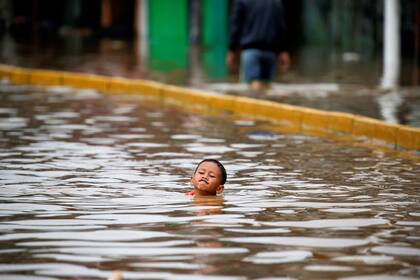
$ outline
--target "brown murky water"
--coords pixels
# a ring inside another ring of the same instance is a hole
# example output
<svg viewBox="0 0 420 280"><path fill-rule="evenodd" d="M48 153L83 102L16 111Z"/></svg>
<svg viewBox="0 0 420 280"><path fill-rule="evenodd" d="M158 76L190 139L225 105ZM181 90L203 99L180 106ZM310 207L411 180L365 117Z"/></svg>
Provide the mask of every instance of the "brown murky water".
<svg viewBox="0 0 420 280"><path fill-rule="evenodd" d="M0 279L106 279L114 269L123 271L125 279L413 279L420 277L420 225L419 164L400 157L363 147L311 137L277 132L264 122L196 114L166 105L126 96L114 97L100 95L94 91L63 88L42 89L1 84L0 91ZM224 196L196 200L184 194L192 188L187 184L196 163L206 157L216 157L226 165L228 176Z"/></svg>

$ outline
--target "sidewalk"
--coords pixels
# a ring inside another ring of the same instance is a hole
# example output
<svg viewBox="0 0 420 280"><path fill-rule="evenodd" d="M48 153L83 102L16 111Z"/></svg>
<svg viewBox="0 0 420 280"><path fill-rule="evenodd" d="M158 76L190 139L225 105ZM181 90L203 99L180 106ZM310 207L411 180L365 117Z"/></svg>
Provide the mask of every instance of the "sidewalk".
<svg viewBox="0 0 420 280"><path fill-rule="evenodd" d="M19 43L4 35L0 40L0 63L22 67L78 72L134 79L144 79L204 90L216 91L220 93L251 97L317 109L355 114L373 118L395 124L402 124L414 127L420 127L420 87L403 87L394 92L382 92L371 84L357 84L362 80L360 76L371 70L359 69L362 66L352 65L349 69L348 78L344 79L339 83L331 83L337 73L328 75L323 72L326 66L315 64L321 73L317 75L312 71L311 82L308 77L298 76L300 66L296 66L295 73L290 73L284 84L274 84L272 88L263 95L248 92L246 85L232 82L237 80L236 76L229 75L221 77L217 83L205 73L205 67L199 63L192 63L185 69L176 69L172 71L164 72L148 67L147 58L142 58L132 46L132 42L106 40L104 41L86 42L76 37L78 45L67 38L62 38L60 42L54 41L38 47ZM342 75L347 78L344 69L332 69ZM197 54L196 60L200 62L201 56ZM367 81L371 81L373 77L366 77ZM304 68L302 72L308 71Z"/></svg>

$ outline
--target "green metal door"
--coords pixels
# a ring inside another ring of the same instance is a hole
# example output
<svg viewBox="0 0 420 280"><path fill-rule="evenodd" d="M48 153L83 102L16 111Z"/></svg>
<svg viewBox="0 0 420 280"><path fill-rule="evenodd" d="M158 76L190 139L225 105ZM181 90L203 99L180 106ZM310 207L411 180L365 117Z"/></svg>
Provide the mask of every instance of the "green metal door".
<svg viewBox="0 0 420 280"><path fill-rule="evenodd" d="M149 25L149 51L150 67L154 70L162 71L166 72L186 69L188 62L187 58L188 48L188 9L187 0L150 0L148 5Z"/></svg>
<svg viewBox="0 0 420 280"><path fill-rule="evenodd" d="M207 75L211 78L221 78L225 77L227 72L226 70L225 59L227 47L228 29L227 22L228 4L228 0L204 0L203 5L202 36L203 42L203 59L204 69Z"/></svg>

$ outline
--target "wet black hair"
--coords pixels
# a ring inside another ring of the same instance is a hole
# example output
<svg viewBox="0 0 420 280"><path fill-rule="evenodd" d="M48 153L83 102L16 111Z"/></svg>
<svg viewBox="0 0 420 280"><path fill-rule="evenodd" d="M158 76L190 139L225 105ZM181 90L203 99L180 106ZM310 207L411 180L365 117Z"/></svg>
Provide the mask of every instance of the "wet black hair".
<svg viewBox="0 0 420 280"><path fill-rule="evenodd" d="M224 185L226 183L227 177L227 173L225 168L218 160L209 158L201 161L197 166L194 172L194 174L196 173L198 168L202 163L207 162L212 162L216 164L219 168L221 172L222 177L221 184L222 185Z"/></svg>

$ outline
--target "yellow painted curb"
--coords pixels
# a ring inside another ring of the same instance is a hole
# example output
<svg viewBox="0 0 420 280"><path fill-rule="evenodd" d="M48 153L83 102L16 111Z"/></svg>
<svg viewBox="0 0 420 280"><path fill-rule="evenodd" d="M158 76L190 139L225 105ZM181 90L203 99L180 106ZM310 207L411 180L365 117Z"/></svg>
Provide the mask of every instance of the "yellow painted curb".
<svg viewBox="0 0 420 280"><path fill-rule="evenodd" d="M378 143L393 149L397 148L397 137L400 126L398 125L380 122L375 125L374 138L374 142L375 140L377 144ZM420 150L419 146L417 150Z"/></svg>
<svg viewBox="0 0 420 280"><path fill-rule="evenodd" d="M235 114L241 115L245 114L250 115L254 117L256 116L257 110L256 108L259 101L260 100L255 101L249 98L245 97L235 97L231 108Z"/></svg>
<svg viewBox="0 0 420 280"><path fill-rule="evenodd" d="M30 72L31 71L18 68L14 68L10 73L9 77L11 82L15 84L30 84Z"/></svg>
<svg viewBox="0 0 420 280"><path fill-rule="evenodd" d="M416 128L406 127L400 126L397 133L397 140L396 145L398 148L402 148L408 150L420 151L420 129Z"/></svg>
<svg viewBox="0 0 420 280"><path fill-rule="evenodd" d="M293 132L301 132L307 134L338 136L352 136L372 144L389 147L396 149L420 153L420 129L399 125L390 124L370 118L346 113L324 111L245 97L233 96L163 84L158 82L142 80L137 80L88 74L31 69L27 69L5 65L0 65L0 79L6 79L15 84L50 85L60 85L78 88L90 88L109 94L135 94L160 100L166 103L174 103L178 105L191 107L193 105L211 111L221 111L239 115L245 115L279 124L287 130Z"/></svg>
<svg viewBox="0 0 420 280"><path fill-rule="evenodd" d="M352 134L353 129L353 125L355 116L351 114L346 113L334 112L328 112L328 130L332 132L332 133L343 134Z"/></svg>
<svg viewBox="0 0 420 280"><path fill-rule="evenodd" d="M51 85L60 85L62 84L61 77L61 73L56 71L36 70L30 72L30 83L34 85L46 85L44 86Z"/></svg>
<svg viewBox="0 0 420 280"><path fill-rule="evenodd" d="M209 100L210 108L216 110L220 111L224 111L231 112L233 109L235 103L236 97L230 96L223 96L223 98L219 98L221 97L217 95L211 95L210 97L209 95Z"/></svg>
<svg viewBox="0 0 420 280"><path fill-rule="evenodd" d="M144 96L159 98L159 99L163 97L163 92L162 92L164 85L161 83L156 82L152 81L139 80L135 80L134 82L133 80L133 87L134 92L133 93L141 94Z"/></svg>
<svg viewBox="0 0 420 280"><path fill-rule="evenodd" d="M166 85L162 87L162 92L163 98L165 102L174 101L179 104L183 106L193 105L205 107L209 107L210 101L208 94L206 93L201 94L200 92L195 90L182 88L177 86Z"/></svg>
<svg viewBox="0 0 420 280"><path fill-rule="evenodd" d="M298 110L297 107L289 105L283 104L279 104L279 109L278 116L280 120L284 122L285 120L287 121L289 125L296 127L299 129L301 128L302 120L302 110Z"/></svg>
<svg viewBox="0 0 420 280"><path fill-rule="evenodd" d="M114 77L110 79L109 84L107 91L107 93L114 94L130 94L136 91L134 85L133 87L134 83L130 80L125 78L114 78Z"/></svg>
<svg viewBox="0 0 420 280"><path fill-rule="evenodd" d="M302 119L301 123L302 131L305 133L320 135L326 134L328 131L329 120L329 116L327 112L325 112L318 110L306 108L302 110Z"/></svg>
<svg viewBox="0 0 420 280"><path fill-rule="evenodd" d="M61 76L62 78L62 85L64 85L76 88L84 88L95 89L99 91L106 92L108 91L110 79L106 77L97 75L86 74L80 73L76 73L62 72Z"/></svg>
<svg viewBox="0 0 420 280"><path fill-rule="evenodd" d="M354 118L352 134L357 137L361 138L372 139L375 135L375 126L378 125L379 120L378 122L377 120L366 117L359 116L355 116Z"/></svg>
<svg viewBox="0 0 420 280"><path fill-rule="evenodd" d="M132 80L124 78L110 78L109 80L108 87L106 93L111 94L140 94L145 97L160 98L162 97L162 90L164 86L161 84L156 82L141 80Z"/></svg>
<svg viewBox="0 0 420 280"><path fill-rule="evenodd" d="M16 68L11 66L5 65L1 65L0 63L0 79L6 79L10 80L10 78L12 71Z"/></svg>

